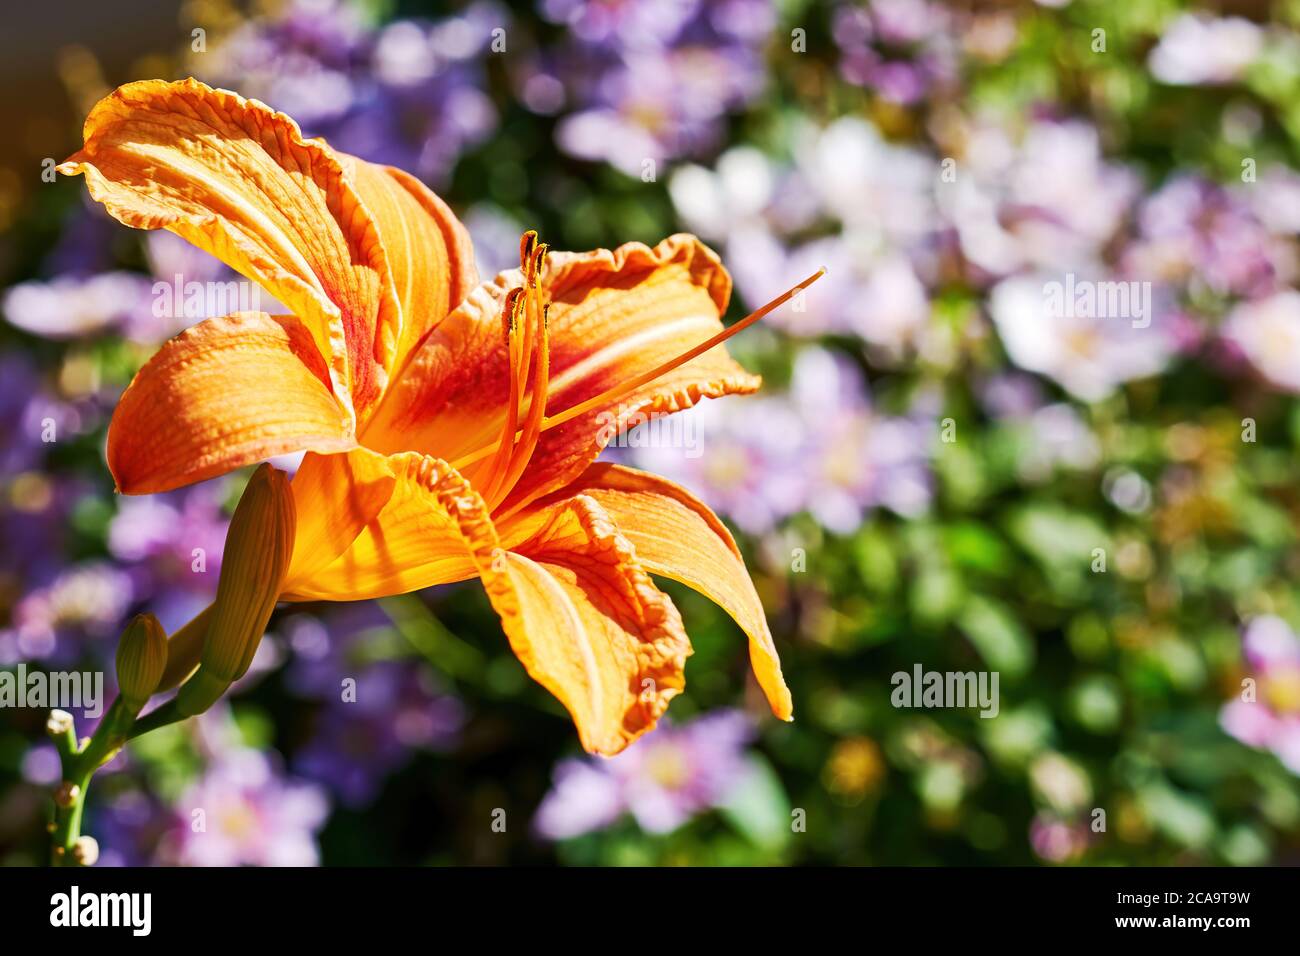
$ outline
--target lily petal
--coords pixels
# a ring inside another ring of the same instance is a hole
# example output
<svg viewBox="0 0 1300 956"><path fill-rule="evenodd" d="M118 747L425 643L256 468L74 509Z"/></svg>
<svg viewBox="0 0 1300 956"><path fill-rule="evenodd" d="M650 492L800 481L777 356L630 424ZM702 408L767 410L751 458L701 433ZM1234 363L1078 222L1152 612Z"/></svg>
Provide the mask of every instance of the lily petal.
<svg viewBox="0 0 1300 956"><path fill-rule="evenodd" d="M543 279L551 301L549 320L551 385L546 414L555 415L669 361L723 329L720 317L730 295L730 279L716 255L691 235L670 236L652 249L638 242L584 254L554 253ZM450 462L497 440L509 394L508 360L501 329L501 304L508 290L523 284L520 272L514 269L475 289L468 299L429 334L417 354L391 386L385 402L363 433L367 446L391 452L412 447ZM746 372L720 346L680 366L651 383L543 433L529 465L499 511L507 514L572 481L596 458L606 442L638 415L665 413L690 407L702 398L757 390L761 379Z"/></svg>
<svg viewBox="0 0 1300 956"><path fill-rule="evenodd" d="M291 481L298 518L294 552L283 589L290 595L300 583L308 582L346 552L391 499L396 482L385 458L362 448L341 454L325 455L308 453Z"/></svg>
<svg viewBox="0 0 1300 956"><path fill-rule="evenodd" d="M386 366L399 371L430 330L467 297L479 282L469 233L446 204L416 178L397 168L373 165L342 153L338 156L377 225L390 264L394 287L402 312L402 326L395 354Z"/></svg>
<svg viewBox="0 0 1300 956"><path fill-rule="evenodd" d="M482 577L514 650L531 676L553 693L570 712L586 751L613 756L652 727L685 684L684 666L691 649L679 613L668 597L657 589L639 562L634 548L593 498L579 495L553 510L535 534L512 550L499 552Z"/></svg>
<svg viewBox="0 0 1300 956"><path fill-rule="evenodd" d="M365 481L374 482L386 474L392 482L391 493L337 559L316 570L295 569L286 600L358 600L411 592L435 585L470 579L479 573L472 552L481 543L490 551L497 546L496 532L480 500L462 476L440 461L413 452L384 456L362 448L351 453L349 467ZM321 484L325 500L338 493ZM364 507L354 508L354 520L364 515ZM328 511L318 520L328 522L335 519Z"/></svg>
<svg viewBox="0 0 1300 956"><path fill-rule="evenodd" d="M119 402L108 429L107 460L119 490L128 494L145 494L174 489L276 455L299 451L335 452L355 447L351 415L331 392L328 371L308 329L296 317L247 312L206 320L168 341L139 371Z"/></svg>
<svg viewBox="0 0 1300 956"><path fill-rule="evenodd" d="M92 108L84 127L84 147L57 168L66 175L84 173L91 196L123 224L142 229L166 228L219 258L241 274L263 285L307 325L328 362L334 392L362 411L377 399L387 381L384 360L395 352L401 318L384 249L377 228L335 154L322 141L304 139L295 121L259 102L188 79L180 82L144 81L123 85Z"/></svg>
<svg viewBox="0 0 1300 956"><path fill-rule="evenodd" d="M391 499L342 557L304 583L296 584L287 599L357 599L385 595L480 576L512 647L531 676L553 693L572 715L584 746L593 753L614 754L651 727L684 684L684 663L691 650L677 610L638 563L634 549L594 499L579 495L528 522L512 551L505 551L483 500L464 477L441 461L407 452L385 459L395 483Z"/></svg>
<svg viewBox="0 0 1300 956"><path fill-rule="evenodd" d="M775 716L786 721L792 719L792 701L762 606L731 533L711 510L687 490L656 475L600 461L587 469L575 482L529 509L546 510L565 507L573 495L586 495L602 506L635 549L640 564L649 572L676 580L707 596L730 614L748 636L752 668ZM501 525L501 536L509 538L511 529ZM524 521L524 511L515 520Z"/></svg>

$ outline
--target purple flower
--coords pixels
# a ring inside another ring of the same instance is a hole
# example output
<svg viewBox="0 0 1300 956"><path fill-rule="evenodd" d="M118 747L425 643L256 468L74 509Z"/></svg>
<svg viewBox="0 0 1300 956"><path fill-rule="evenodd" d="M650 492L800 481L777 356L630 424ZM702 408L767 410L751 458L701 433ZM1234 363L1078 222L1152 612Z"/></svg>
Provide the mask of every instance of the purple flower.
<svg viewBox="0 0 1300 956"><path fill-rule="evenodd" d="M543 0L542 14L570 26L569 44L554 52L544 76L556 78L569 94L562 98L556 89L542 97L542 112L567 97L577 109L561 120L556 129L557 142L564 151L579 158L606 161L630 175L643 175L647 164L700 153L715 147L721 140L723 116L751 101L766 83L760 48L774 18L768 0L735 0L713 8L696 0L679 0L668 4L638 0L615 4L581 4L563 0ZM526 104L540 92L530 88L530 76L520 75L514 79Z"/></svg>
<svg viewBox="0 0 1300 956"><path fill-rule="evenodd" d="M519 238L525 227L499 207L491 203L483 202L470 207L461 219L471 236L479 276L492 276L517 266L519 261Z"/></svg>
<svg viewBox="0 0 1300 956"><path fill-rule="evenodd" d="M304 614L295 614L280 625L293 656L285 681L295 694L316 699L333 699L338 696L343 678L355 677L366 665L368 639L378 631L391 629L392 621L374 601L331 605L323 617Z"/></svg>
<svg viewBox="0 0 1300 956"><path fill-rule="evenodd" d="M658 728L641 739L637 745L612 758L590 758L563 760L555 769L553 787L539 806L533 825L538 833L550 840L566 839L608 826L628 812L642 829L652 833L669 833L699 813L722 804L746 773L745 749L754 735L749 720L740 712L720 710L679 726L663 721Z"/></svg>
<svg viewBox="0 0 1300 956"><path fill-rule="evenodd" d="M194 866L315 866L320 862L315 835L328 817L328 801L320 787L280 776L266 753L246 748L232 748L220 754L174 804L175 820L159 850L160 862Z"/></svg>
<svg viewBox="0 0 1300 956"><path fill-rule="evenodd" d="M725 244L725 255L744 300L756 308L824 266L828 273L797 302L775 311L769 322L793 334L812 336L829 332L856 334L879 348L881 361L896 361L924 343L931 309L923 275L934 272L937 242L934 187L939 171L934 160L920 152L886 143L869 123L849 117L820 130L810 126L793 139L804 144L790 163L777 164L749 147L725 152L713 170L691 165L673 173L669 193L686 226L708 239ZM836 234L822 234L826 223L838 223Z"/></svg>
<svg viewBox="0 0 1300 956"><path fill-rule="evenodd" d="M126 497L119 500L117 513L108 527L108 550L120 561L129 565L140 565L147 568L152 591L165 586L182 588L210 594L219 575L228 522L223 506L227 483L222 479L196 484L179 491L142 497Z"/></svg>
<svg viewBox="0 0 1300 956"><path fill-rule="evenodd" d="M850 533L858 527L866 510L882 505L904 516L917 516L926 510L933 494L928 466L929 450L936 433L934 422L919 416L913 419L882 416L870 408L861 371L841 355L810 347L798 353L791 388L792 399L804 421L809 444L803 456L809 479L806 507L826 529L839 533Z"/></svg>
<svg viewBox="0 0 1300 956"><path fill-rule="evenodd" d="M748 398L745 402L707 401L672 417L683 436L694 436L685 449L670 443L633 446L632 457L638 466L669 478L695 491L712 507L747 532L760 535L804 508L808 480L799 456L806 443L805 424L787 400L769 395ZM625 442L632 444L630 433Z"/></svg>
<svg viewBox="0 0 1300 956"><path fill-rule="evenodd" d="M1272 235L1243 196L1197 176L1176 176L1143 201L1138 212L1139 235L1124 251L1124 270L1135 277L1185 283L1195 290L1203 288L1216 295L1258 296L1272 291L1291 278L1288 248L1281 239ZM1246 194L1252 198L1259 194L1248 189ZM1267 188L1256 183L1253 191Z"/></svg>
<svg viewBox="0 0 1300 956"><path fill-rule="evenodd" d="M87 496L87 490L77 478L62 476L46 476L43 472L27 471L3 483L6 500L0 507L0 541L22 542L24 546L0 549L0 594L14 595L16 599L54 580L66 566L65 546L71 534L71 514ZM0 659L17 660L26 656L14 647L15 631L0 629ZM7 613L9 625L13 626L15 612L11 600L0 601L0 619Z"/></svg>
<svg viewBox="0 0 1300 956"><path fill-rule="evenodd" d="M64 436L70 427L78 424L73 409L58 400L44 388L29 359L17 353L0 353L0 476L9 476L40 467L52 441Z"/></svg>
<svg viewBox="0 0 1300 956"><path fill-rule="evenodd" d="M1273 615L1263 615L1250 620L1243 636L1243 652L1255 680L1253 692L1227 703L1220 712L1220 724L1227 733L1249 746L1272 751L1292 773L1300 775L1300 640L1287 622Z"/></svg>
<svg viewBox="0 0 1300 956"><path fill-rule="evenodd" d="M978 270L995 278L1031 268L1061 272L1098 259L1123 225L1141 185L1133 171L1105 160L1097 131L1089 124L1074 120L1062 122L1040 119L1021 130L990 122L976 122L965 133L967 140L956 181L943 183L936 193L943 214L956 234L961 254Z"/></svg>
<svg viewBox="0 0 1300 956"><path fill-rule="evenodd" d="M100 866L147 866L152 862L160 844L177 823L167 808L144 790L132 788L113 793L100 791L88 804L89 822L85 829L96 836L101 848Z"/></svg>
<svg viewBox="0 0 1300 956"><path fill-rule="evenodd" d="M709 401L671 418L684 422L679 431L666 430L671 442L637 442L632 432L623 442L631 447L636 464L693 488L711 506L749 533L762 534L793 514L806 510L831 531L846 533L857 527L866 511L883 506L903 515L916 515L927 509L933 492L927 457L935 431L932 416L922 414L906 417L885 416L870 405L862 372L844 357L811 346L800 351L788 395L769 394L743 402Z"/></svg>
<svg viewBox="0 0 1300 956"><path fill-rule="evenodd" d="M497 114L485 92L482 61L493 38L492 30L506 25L505 11L493 2L475 2L459 14L434 23L402 19L377 30L363 22L356 6L334 0L294 0L275 16L250 21L194 64L204 80L236 88L294 116L309 134L323 136L335 147L374 162L396 165L431 181L444 180L463 151L481 141L496 127Z"/></svg>
<svg viewBox="0 0 1300 956"><path fill-rule="evenodd" d="M1052 813L1041 812L1031 821L1029 839L1034 853L1049 863L1067 863L1080 857L1087 849L1090 841L1088 828L1080 823L1069 822Z"/></svg>
<svg viewBox="0 0 1300 956"><path fill-rule="evenodd" d="M62 762L57 750L49 743L40 743L30 748L24 756L20 767L23 779L32 784L42 787L51 787L58 784L62 777Z"/></svg>
<svg viewBox="0 0 1300 956"><path fill-rule="evenodd" d="M884 99L906 105L922 100L936 85L953 80L957 72L957 54L951 15L942 5L921 0L880 0L865 8L842 6L835 11L832 24L834 40L841 53L840 72L847 82L872 89Z"/></svg>
<svg viewBox="0 0 1300 956"><path fill-rule="evenodd" d="M120 332L138 341L155 341L160 339L150 334L152 323L150 281L143 276L125 272L106 272L87 277L61 276L48 281L29 281L12 286L4 296L3 311L12 325L32 334L51 339L71 339L109 332Z"/></svg>
<svg viewBox="0 0 1300 956"><path fill-rule="evenodd" d="M589 2L585 0L540 0L539 9L543 16L552 22L565 25L582 43L595 47L607 47L613 50L669 45L700 11L700 0L623 0L619 2Z"/></svg>
<svg viewBox="0 0 1300 956"><path fill-rule="evenodd" d="M1094 433L1073 405L1064 402L1045 406L1033 412L1025 423L1023 445L1018 464L1019 473L1026 482L1040 482L1049 479L1058 467L1078 471L1083 471L1096 467L1102 456L1101 445Z"/></svg>
<svg viewBox="0 0 1300 956"><path fill-rule="evenodd" d="M10 628L0 630L0 664L11 664L21 660L54 660L65 662L76 658L77 639L88 637L106 639L120 627L134 599L134 586L130 576L124 571L106 562L91 561L64 571L47 585L28 592L14 607Z"/></svg>
<svg viewBox="0 0 1300 956"><path fill-rule="evenodd" d="M1043 389L1034 377L1019 372L1011 371L998 374L980 384L977 390L981 406L990 417L996 420L1024 420L1044 405Z"/></svg>
<svg viewBox="0 0 1300 956"><path fill-rule="evenodd" d="M442 751L454 746L463 722L463 707L458 699L438 692L427 675L411 663L383 661L369 665L352 679L356 684L343 688L341 678L323 710L314 737L293 761L296 772L327 785L347 806L363 807L373 801L385 777L405 764L415 749Z"/></svg>

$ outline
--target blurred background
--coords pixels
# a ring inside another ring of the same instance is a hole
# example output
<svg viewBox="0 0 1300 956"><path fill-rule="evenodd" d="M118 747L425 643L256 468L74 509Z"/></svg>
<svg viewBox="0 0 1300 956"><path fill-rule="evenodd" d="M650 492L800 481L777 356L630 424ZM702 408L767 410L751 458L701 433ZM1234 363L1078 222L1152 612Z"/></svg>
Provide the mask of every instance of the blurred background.
<svg viewBox="0 0 1300 956"><path fill-rule="evenodd" d="M154 282L226 279L224 267L169 234L126 230L89 202L83 182L47 174L80 144L80 123L94 100L129 79L191 76L267 101L340 149L415 172L468 224L484 276L512 264L521 230L536 227L555 248L580 250L692 230L720 252L735 278L734 318L824 265L802 311L787 307L734 341L733 353L767 382L759 396L704 403L683 432L649 434L609 453L687 484L735 529L767 609L795 701L795 723L774 722L756 694L739 629L707 600L668 583L696 648L669 722L612 762L583 757L565 713L516 662L477 583L383 601L283 608L229 706L140 740L95 780L86 825L109 864L1268 864L1300 860L1300 540L1300 293L1293 291L1300 212L1300 1L809 2L764 0L185 3L88 1L8 6L0 48L6 152L0 174L0 668L112 669L116 636L131 614L149 609L174 629L213 598L227 519L246 474L144 499L115 497L102 453L115 397L159 343L202 316L156 318ZM59 772L40 709L0 709L0 862L44 861L49 791ZM999 672L999 715L892 707L891 674L925 670ZM1126 318L1047 306L1053 283L1138 282L1146 309ZM358 703L339 702L340 678L357 679Z"/></svg>

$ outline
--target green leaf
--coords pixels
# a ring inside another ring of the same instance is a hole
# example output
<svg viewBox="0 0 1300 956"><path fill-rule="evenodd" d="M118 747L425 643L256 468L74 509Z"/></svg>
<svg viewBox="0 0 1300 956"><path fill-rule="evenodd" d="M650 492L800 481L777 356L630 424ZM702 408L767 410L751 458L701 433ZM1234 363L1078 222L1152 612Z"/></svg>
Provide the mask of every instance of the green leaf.
<svg viewBox="0 0 1300 956"><path fill-rule="evenodd" d="M757 846L770 849L780 849L788 843L792 834L790 801L778 776L768 761L760 755L753 755L748 759L745 771L719 809L737 830Z"/></svg>
<svg viewBox="0 0 1300 956"><path fill-rule="evenodd" d="M957 623L991 669L998 671L1008 678L1016 678L1024 675L1031 667L1035 656L1032 638L1004 605L982 595L970 595Z"/></svg>

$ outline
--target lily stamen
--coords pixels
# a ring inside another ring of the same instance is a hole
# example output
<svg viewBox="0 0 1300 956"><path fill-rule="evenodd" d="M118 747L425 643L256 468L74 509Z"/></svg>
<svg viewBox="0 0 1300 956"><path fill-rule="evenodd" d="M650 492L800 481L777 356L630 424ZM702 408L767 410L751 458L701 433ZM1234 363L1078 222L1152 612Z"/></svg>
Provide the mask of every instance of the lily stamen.
<svg viewBox="0 0 1300 956"><path fill-rule="evenodd" d="M525 385L527 341L522 343L523 331L519 328L525 289L520 287L510 290L503 304L503 322L507 347L508 373L510 377L510 391L505 424L497 445L498 453L484 468L480 481L485 497L491 497L508 467L511 446L518 427L519 407L522 396L521 391Z"/></svg>
<svg viewBox="0 0 1300 956"><path fill-rule="evenodd" d="M648 371L554 415L542 417L538 434L569 421L591 410L608 404L640 388L724 342L761 319L822 277L826 272L824 267L729 327L678 356ZM500 440L459 458L450 464L460 470L497 452L505 441L504 435ZM533 416L534 406L530 405L529 419Z"/></svg>
<svg viewBox="0 0 1300 956"><path fill-rule="evenodd" d="M510 396L504 428L497 443L494 457L486 467L479 483L484 500L492 507L503 500L523 472L536 445L545 409L549 380L549 347L546 331L546 310L540 277L546 261L548 245L537 242L537 232L530 230L521 237L520 256L524 285L509 292L502 309L508 316L506 321L510 376ZM521 430L519 423L523 400L530 395L528 413Z"/></svg>

